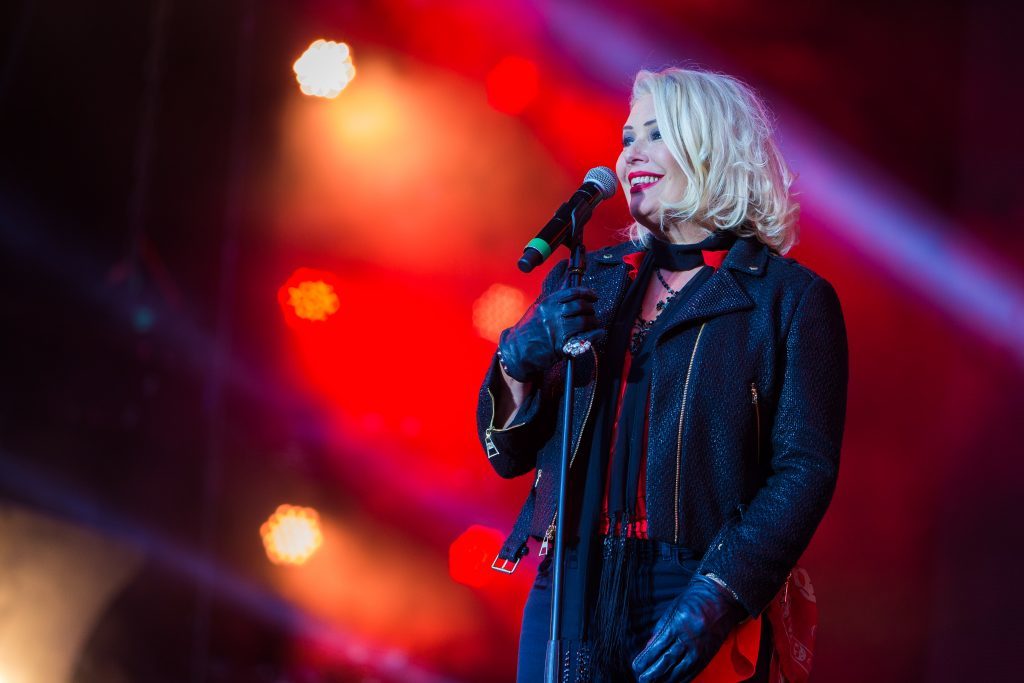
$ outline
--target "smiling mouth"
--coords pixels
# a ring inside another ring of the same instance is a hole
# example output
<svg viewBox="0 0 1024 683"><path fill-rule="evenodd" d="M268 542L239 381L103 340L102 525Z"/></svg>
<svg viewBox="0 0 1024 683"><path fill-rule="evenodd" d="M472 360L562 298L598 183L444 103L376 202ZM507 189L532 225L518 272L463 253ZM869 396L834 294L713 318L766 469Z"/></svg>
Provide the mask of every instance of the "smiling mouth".
<svg viewBox="0 0 1024 683"><path fill-rule="evenodd" d="M647 175L638 175L630 178L630 193L633 194L645 191L657 183L663 176Z"/></svg>

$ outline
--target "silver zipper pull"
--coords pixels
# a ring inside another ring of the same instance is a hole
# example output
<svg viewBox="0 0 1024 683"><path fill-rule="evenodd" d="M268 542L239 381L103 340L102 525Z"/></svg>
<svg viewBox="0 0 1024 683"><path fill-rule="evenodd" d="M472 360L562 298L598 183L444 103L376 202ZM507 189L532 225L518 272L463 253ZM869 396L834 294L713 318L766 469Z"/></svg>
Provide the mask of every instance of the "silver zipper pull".
<svg viewBox="0 0 1024 683"><path fill-rule="evenodd" d="M542 557L548 554L550 543L554 535L557 513L547 529L538 554Z"/></svg>
<svg viewBox="0 0 1024 683"><path fill-rule="evenodd" d="M491 430L487 429L485 432L485 438L484 438L488 459L492 458L500 454L493 440L491 434Z"/></svg>

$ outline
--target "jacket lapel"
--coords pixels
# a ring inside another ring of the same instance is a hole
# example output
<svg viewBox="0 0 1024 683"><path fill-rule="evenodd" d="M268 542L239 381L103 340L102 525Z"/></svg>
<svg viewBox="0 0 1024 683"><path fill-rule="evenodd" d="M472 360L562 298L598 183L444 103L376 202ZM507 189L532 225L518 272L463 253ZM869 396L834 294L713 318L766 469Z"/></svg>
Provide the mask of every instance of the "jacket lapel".
<svg viewBox="0 0 1024 683"><path fill-rule="evenodd" d="M768 254L767 247L754 237L746 237L737 239L716 271L682 306L666 312L669 317L658 334L658 339L678 326L697 320L705 320L728 313L753 308L755 304L737 280L736 272L755 277L763 274ZM601 327L608 329L629 284L629 269L637 266L644 252L637 252L635 246L627 242L589 256L595 267L588 267L582 284L592 288L600 295L595 305L595 313Z"/></svg>
<svg viewBox="0 0 1024 683"><path fill-rule="evenodd" d="M767 248L754 237L736 239L721 265L703 285L689 297L682 307L675 307L666 313L669 317L658 333L656 343L666 334L678 326L698 320L706 320L728 313L754 308L754 302L738 282L735 272L741 272L753 276L762 275L767 257Z"/></svg>
<svg viewBox="0 0 1024 683"><path fill-rule="evenodd" d="M583 285L594 289L598 294L598 299L595 305L595 315L601 327L607 330L611 324L630 282L629 273L631 267L636 268L634 254L628 252L628 248L636 249L627 243L594 255L595 268L589 268L583 279Z"/></svg>

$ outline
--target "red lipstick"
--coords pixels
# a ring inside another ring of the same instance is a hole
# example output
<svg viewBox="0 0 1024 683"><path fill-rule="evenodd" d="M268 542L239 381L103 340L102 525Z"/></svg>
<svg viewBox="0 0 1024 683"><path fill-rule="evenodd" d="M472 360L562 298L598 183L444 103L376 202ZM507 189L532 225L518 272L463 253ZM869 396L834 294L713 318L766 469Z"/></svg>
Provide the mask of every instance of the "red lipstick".
<svg viewBox="0 0 1024 683"><path fill-rule="evenodd" d="M631 194L642 192L656 184L663 176L662 175L644 171L635 171L627 174L627 180L631 181L635 178L640 177L652 177L654 178L653 182L646 182L635 184L630 183L629 190Z"/></svg>

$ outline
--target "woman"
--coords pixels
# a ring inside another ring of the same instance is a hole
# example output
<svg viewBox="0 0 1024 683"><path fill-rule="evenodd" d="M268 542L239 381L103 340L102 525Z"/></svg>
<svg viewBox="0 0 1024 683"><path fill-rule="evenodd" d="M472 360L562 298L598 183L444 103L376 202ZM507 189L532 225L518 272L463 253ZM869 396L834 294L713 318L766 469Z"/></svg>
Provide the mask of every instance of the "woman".
<svg viewBox="0 0 1024 683"><path fill-rule="evenodd" d="M783 657L772 662L772 632L762 615L780 592L829 504L836 482L845 411L847 375L846 335L840 304L829 282L784 255L795 241L797 205L790 198L791 175L774 143L764 107L748 87L728 76L692 70L638 73L616 170L634 220L627 242L589 254L582 287L566 288L565 261L551 269L538 299L518 323L504 332L480 393L477 426L491 463L501 477L513 477L535 470L534 486L494 566L508 572L526 551L529 536L539 540L545 555L555 534L565 341L576 336L593 342L590 352L577 358L568 507L564 628L572 647L563 663L577 680L690 681L703 672L701 680L780 680L794 670ZM544 561L525 608L519 658L518 681L541 681L550 607L550 560Z"/></svg>

